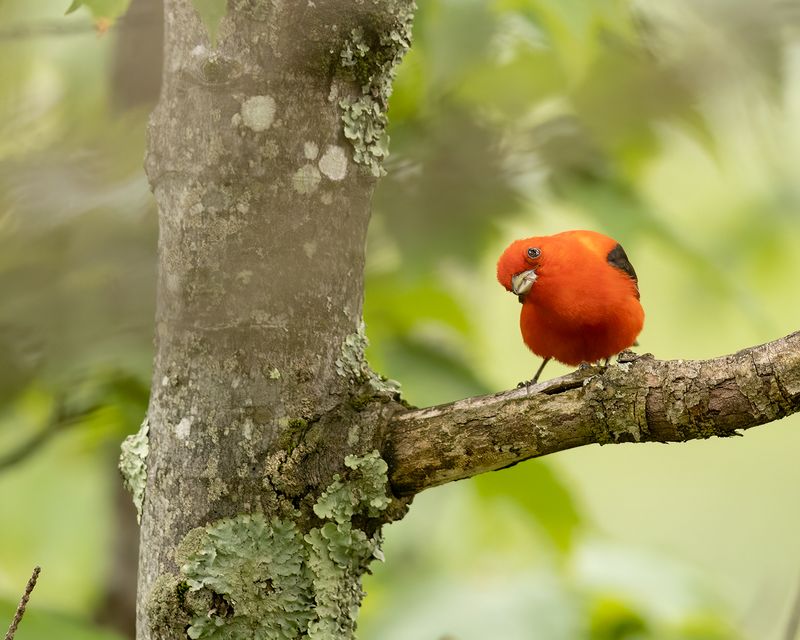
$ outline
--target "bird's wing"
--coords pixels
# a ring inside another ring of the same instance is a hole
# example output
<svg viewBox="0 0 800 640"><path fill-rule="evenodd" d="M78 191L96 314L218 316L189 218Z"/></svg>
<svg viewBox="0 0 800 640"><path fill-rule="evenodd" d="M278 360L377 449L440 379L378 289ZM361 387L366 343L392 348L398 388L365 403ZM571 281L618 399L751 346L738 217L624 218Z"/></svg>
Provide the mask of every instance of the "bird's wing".
<svg viewBox="0 0 800 640"><path fill-rule="evenodd" d="M620 244L616 244L616 246L608 253L606 258L608 263L612 266L622 271L632 279L636 288L637 299L639 297L638 280L636 273L623 248Z"/></svg>

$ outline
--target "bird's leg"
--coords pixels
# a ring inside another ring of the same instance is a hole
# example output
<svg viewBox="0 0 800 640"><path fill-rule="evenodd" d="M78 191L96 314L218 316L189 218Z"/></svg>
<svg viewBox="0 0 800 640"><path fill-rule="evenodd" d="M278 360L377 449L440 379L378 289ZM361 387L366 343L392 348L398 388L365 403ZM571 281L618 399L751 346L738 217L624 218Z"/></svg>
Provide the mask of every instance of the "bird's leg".
<svg viewBox="0 0 800 640"><path fill-rule="evenodd" d="M536 383L538 380L545 366L551 359L551 357L545 357L542 362L531 381L531 383Z"/></svg>
<svg viewBox="0 0 800 640"><path fill-rule="evenodd" d="M611 357L607 357L603 363L602 365L602 369L604 370L608 368L610 361Z"/></svg>
<svg viewBox="0 0 800 640"><path fill-rule="evenodd" d="M535 374L531 380L519 383L516 387L520 388L524 386L529 386L537 382L545 366L552 358L550 357L545 357L542 362Z"/></svg>

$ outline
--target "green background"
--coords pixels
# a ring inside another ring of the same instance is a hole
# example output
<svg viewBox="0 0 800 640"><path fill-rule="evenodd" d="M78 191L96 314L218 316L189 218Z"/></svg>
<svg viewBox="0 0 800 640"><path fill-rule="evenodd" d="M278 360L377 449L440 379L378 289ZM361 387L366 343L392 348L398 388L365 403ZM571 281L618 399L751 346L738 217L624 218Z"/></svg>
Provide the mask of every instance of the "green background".
<svg viewBox="0 0 800 640"><path fill-rule="evenodd" d="M523 346L518 329L519 304L495 282L494 262L511 239L575 228L594 228L621 241L638 272L646 321L639 348L663 359L714 357L800 329L800 3L757 0L420 0L413 49L399 70L390 110L391 156L374 199L375 214L369 235L365 315L373 368L401 382L408 401L423 406L508 388L531 375L538 362ZM44 568L16 640L120 638L98 622L117 569L113 541L136 525L121 507L115 462L119 443L142 419L149 385L155 270L156 218L142 165L146 117L155 96L133 82L138 60L125 47L124 34L154 39L146 22L120 21L99 37L91 19L116 15L124 2L90 3L65 17L66 0L5 0L0 6L0 523L0 620L9 619L34 563ZM360 620L362 640L786 639L789 615L800 586L800 419L796 416L737 437L680 444L585 447L418 495L407 518L386 528L385 563L374 566ZM20 462L7 456L51 425L56 414L68 423ZM568 370L549 364L546 378ZM139 41L137 52L158 45Z"/></svg>

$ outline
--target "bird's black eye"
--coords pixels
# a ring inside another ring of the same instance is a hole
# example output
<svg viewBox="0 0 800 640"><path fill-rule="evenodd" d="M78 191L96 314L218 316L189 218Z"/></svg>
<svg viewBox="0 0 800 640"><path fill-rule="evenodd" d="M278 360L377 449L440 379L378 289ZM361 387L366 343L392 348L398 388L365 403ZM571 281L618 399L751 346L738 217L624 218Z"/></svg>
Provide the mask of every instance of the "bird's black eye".
<svg viewBox="0 0 800 640"><path fill-rule="evenodd" d="M532 259L538 258L540 256L541 252L539 248L528 248L527 251L527 256Z"/></svg>

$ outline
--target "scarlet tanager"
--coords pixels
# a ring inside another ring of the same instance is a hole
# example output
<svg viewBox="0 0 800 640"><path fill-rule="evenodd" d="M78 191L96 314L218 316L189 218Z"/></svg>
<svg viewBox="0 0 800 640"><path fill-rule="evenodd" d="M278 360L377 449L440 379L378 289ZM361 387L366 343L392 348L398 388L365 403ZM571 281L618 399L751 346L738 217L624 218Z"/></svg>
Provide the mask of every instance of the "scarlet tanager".
<svg viewBox="0 0 800 640"><path fill-rule="evenodd" d="M536 382L547 362L553 358L567 365L578 365L609 358L633 345L643 326L644 313L640 303L637 276L621 245L611 238L593 231L575 230L547 236L525 238L512 242L499 258L497 265L497 280L522 303L520 326L524 342L533 353L545 359L530 383Z"/></svg>

